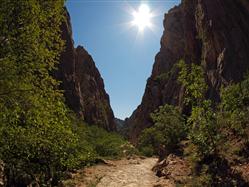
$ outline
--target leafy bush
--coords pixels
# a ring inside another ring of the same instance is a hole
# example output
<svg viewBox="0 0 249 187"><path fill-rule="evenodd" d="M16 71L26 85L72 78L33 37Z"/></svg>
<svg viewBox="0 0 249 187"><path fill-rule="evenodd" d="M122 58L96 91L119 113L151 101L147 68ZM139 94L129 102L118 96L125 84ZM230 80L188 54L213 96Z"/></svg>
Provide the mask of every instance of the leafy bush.
<svg viewBox="0 0 249 187"><path fill-rule="evenodd" d="M170 152L175 148L176 148L180 140L184 137L185 133L184 119L181 115L179 109L173 106L169 105L165 105L160 107L159 108L155 113L151 114L154 124L154 126L150 128L144 130L141 135L139 141L139 145L141 152L145 152L147 155L151 152L151 148L153 148L153 154L156 154L162 156L167 153L166 152L162 151L166 149L169 153Z"/></svg>
<svg viewBox="0 0 249 187"><path fill-rule="evenodd" d="M239 83L235 84L231 84L231 85L227 87L222 89L221 94L221 101L222 101L219 106L220 110L220 114L219 112L220 118L225 124L227 129L227 127L228 127L232 129L236 134L247 139L247 133L246 131L249 125L249 117L248 119L249 113L249 75L245 76L245 80Z"/></svg>
<svg viewBox="0 0 249 187"><path fill-rule="evenodd" d="M205 81L205 77L203 68L202 67L192 63L193 64L187 64L183 61L185 60L180 60L177 66L178 66L179 70L178 81L183 85L185 89L184 102L187 105L193 106L197 106L201 104L205 99L205 95L207 91L208 87Z"/></svg>
<svg viewBox="0 0 249 187"><path fill-rule="evenodd" d="M192 111L190 116L187 121L188 132L188 136L192 142L192 143L196 145L198 149L197 149L199 154L204 157L216 153L216 149L219 138L220 137L218 132L220 128L217 122L217 116L212 106L212 102L205 99L205 95L208 87L205 81L204 71L203 71L202 67L194 64L186 65L182 59L178 64L179 70L180 68L178 80L185 88L185 95L184 100L185 104L192 106Z"/></svg>
<svg viewBox="0 0 249 187"><path fill-rule="evenodd" d="M152 128L147 128L144 130L143 131L139 138L138 148L141 153L146 156L149 156L158 155L158 153L159 143L157 139L159 138L158 133L155 128L151 127Z"/></svg>
<svg viewBox="0 0 249 187"><path fill-rule="evenodd" d="M108 132L104 129L100 127L93 125L89 125L73 117L74 121L73 130L75 134L76 134L78 138L77 151L78 158L77 159L79 164L81 165L85 165L89 163L94 162L97 158L102 157L116 158L121 156L125 156L131 154L136 153L136 150L129 142L125 141L123 137L114 132Z"/></svg>
<svg viewBox="0 0 249 187"><path fill-rule="evenodd" d="M60 37L60 26L63 20L63 11L64 1L44 1L40 0L26 1L16 1L6 0L0 2L0 37L1 41L0 46L0 135L0 159L4 161L6 167L5 174L8 177L8 186L25 186L35 179L41 184L50 185L55 182L56 175L62 171L66 170L71 165L77 140L71 129L71 122L67 116L68 111L64 104L63 94L58 89L59 82L54 79L51 75L51 71L55 69L60 54L63 49L63 42Z"/></svg>
<svg viewBox="0 0 249 187"><path fill-rule="evenodd" d="M243 135L243 140L247 141L248 125L248 121L249 79L247 79L238 84L233 84L222 90L221 98L221 102L217 110L210 100L205 99L205 95L207 90L207 86L205 80L204 72L201 67L193 64L187 65L182 60L179 64L180 71L178 80L184 87L186 91L185 96L185 103L193 109L187 121L189 144L185 149L185 153L187 153L187 157L191 162L192 168L194 172L193 179L190 183L190 185L203 186L220 186L221 183L227 186L238 186L234 184L240 184L240 179L236 175L231 173L229 163L224 155L226 155L233 147L232 145L225 153L221 153L222 149L219 147L224 147L227 142L226 133L232 130L238 134Z"/></svg>
<svg viewBox="0 0 249 187"><path fill-rule="evenodd" d="M139 150L141 154L148 157L152 157L152 156L157 154L154 149L155 149L150 143L149 145L141 146L140 146Z"/></svg>
<svg viewBox="0 0 249 187"><path fill-rule="evenodd" d="M188 135L193 144L195 144L198 148L198 153L202 156L208 155L211 154L216 154L217 145L220 139L220 134L218 133L220 128L218 123L217 122L216 114L213 110L211 106L211 101L205 100L202 104L201 106L193 107L191 115L188 119L187 124L187 125L189 129L189 134Z"/></svg>
<svg viewBox="0 0 249 187"><path fill-rule="evenodd" d="M108 132L101 128L96 126L87 126L86 129L86 139L93 147L96 152L97 155L103 157L108 157L106 156L114 157L118 156L122 154L121 146L124 144L125 144L125 140L115 133Z"/></svg>
<svg viewBox="0 0 249 187"><path fill-rule="evenodd" d="M210 173L208 173L208 167L207 165L203 165L199 174L194 176L193 177L190 181L186 184L183 186L190 187L201 187L205 186L210 187L208 186L213 186L212 183L212 177Z"/></svg>
<svg viewBox="0 0 249 187"><path fill-rule="evenodd" d="M59 56L63 49L63 42L61 36L61 24L64 19L64 1L59 0L51 1L36 0L28 1L21 1L3 0L0 5L0 85L0 158L5 164L5 174L8 180L6 186L26 186L33 182L47 186L56 185L59 179L64 171L84 165L93 161L99 156L116 156L121 154L122 150L121 145L128 143L117 135L112 133L108 133L102 129L95 127L87 127L82 125L73 117L70 118L69 111L65 105L62 91L58 89L59 82L55 80L51 74L55 70L59 60Z"/></svg>

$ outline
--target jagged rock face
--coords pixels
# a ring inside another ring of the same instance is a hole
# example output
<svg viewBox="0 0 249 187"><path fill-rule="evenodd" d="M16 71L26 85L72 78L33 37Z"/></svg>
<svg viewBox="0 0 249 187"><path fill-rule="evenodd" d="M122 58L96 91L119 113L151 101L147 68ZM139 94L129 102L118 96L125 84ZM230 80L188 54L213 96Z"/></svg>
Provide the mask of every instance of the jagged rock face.
<svg viewBox="0 0 249 187"><path fill-rule="evenodd" d="M83 113L85 121L91 124L98 124L102 125L105 129L110 130L115 130L114 117L113 112L110 105L109 97L104 88L104 83L98 70L96 67L94 62L92 58L82 46L78 46L76 50L76 63L75 65L76 79L79 85L78 90L81 100L81 102L83 105L81 110Z"/></svg>
<svg viewBox="0 0 249 187"><path fill-rule="evenodd" d="M62 32L62 38L65 42L65 48L60 57L60 62L58 65L58 69L55 73L55 77L60 81L61 81L60 88L64 91L65 101L69 108L73 110L80 117L85 121L90 124L98 125L104 128L109 131L116 130L114 122L114 115L110 105L109 97L104 88L104 83L98 70L92 58L88 53L83 47L79 46L75 49L74 44L72 37L72 32L70 18L69 14L66 10L66 21L62 24L61 28Z"/></svg>
<svg viewBox="0 0 249 187"><path fill-rule="evenodd" d="M75 78L75 59L76 53L74 47L74 42L72 38L72 32L70 18L69 14L65 9L66 17L65 15L66 20L61 24L62 38L65 43L64 49L60 56L60 62L58 65L58 69L55 73L55 76L60 82L61 80L60 89L64 91L65 101L67 105L71 109L81 116L82 116L81 111L81 107L82 103L80 103L80 96L78 91L77 90L77 86L78 86Z"/></svg>
<svg viewBox="0 0 249 187"><path fill-rule="evenodd" d="M202 65L205 70L207 78L207 82L209 86L208 97L219 102L219 93L221 85L227 85L231 82L236 82L241 80L244 74L249 67L249 1L245 0L183 0L180 5L175 7L165 14L164 25L164 32L161 41L161 47L160 52L156 55L151 77L148 79L141 105L134 111L131 117L127 120L126 124L129 128L129 135L132 142L136 143L139 135L143 129L151 126L150 113L154 111L159 106L167 103L179 106L182 106L184 90L177 82L177 70L174 65L181 59L184 59L186 63L194 63Z"/></svg>

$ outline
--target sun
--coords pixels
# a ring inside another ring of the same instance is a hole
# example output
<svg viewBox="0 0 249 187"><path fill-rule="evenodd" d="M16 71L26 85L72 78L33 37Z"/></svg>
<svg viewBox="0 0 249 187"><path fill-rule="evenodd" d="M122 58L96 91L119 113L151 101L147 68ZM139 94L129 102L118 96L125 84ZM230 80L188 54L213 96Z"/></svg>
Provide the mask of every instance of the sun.
<svg viewBox="0 0 249 187"><path fill-rule="evenodd" d="M149 29L152 25L151 20L152 14L150 8L147 4L141 4L138 9L138 10L133 12L133 16L134 18L132 22L133 27L134 26L137 26L139 31L141 32L145 30L144 29L148 27Z"/></svg>
<svg viewBox="0 0 249 187"><path fill-rule="evenodd" d="M157 10L151 10L150 6L146 3L142 3L136 8L135 8L128 3L127 3L125 7L126 12L130 13L131 19L129 22L124 23L125 27L129 29L133 28L137 28L137 35L136 39L141 36L144 36L144 31L147 29L153 32L153 34L157 34L158 27L153 23L153 21L156 17L162 15L158 12L158 8Z"/></svg>

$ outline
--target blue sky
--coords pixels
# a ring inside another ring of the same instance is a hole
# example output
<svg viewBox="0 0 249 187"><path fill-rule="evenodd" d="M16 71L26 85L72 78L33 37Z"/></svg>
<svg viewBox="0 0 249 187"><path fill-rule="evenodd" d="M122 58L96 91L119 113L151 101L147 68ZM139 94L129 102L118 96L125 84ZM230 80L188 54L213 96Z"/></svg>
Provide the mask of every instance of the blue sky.
<svg viewBox="0 0 249 187"><path fill-rule="evenodd" d="M110 97L111 105L116 117L123 119L130 116L132 113L141 102L147 79L151 73L155 55L160 50L160 41L163 31L163 22L164 14L175 5L179 4L180 0L143 1L139 1L87 0L68 0L66 4L71 17L75 46L82 45L92 56L105 82L105 88ZM138 27L129 27L128 23L132 21L133 17L129 12L130 7L137 10L141 3L148 5L153 13L157 13L156 17L151 18L151 22L155 25L154 29L145 28L144 32L138 34Z"/></svg>

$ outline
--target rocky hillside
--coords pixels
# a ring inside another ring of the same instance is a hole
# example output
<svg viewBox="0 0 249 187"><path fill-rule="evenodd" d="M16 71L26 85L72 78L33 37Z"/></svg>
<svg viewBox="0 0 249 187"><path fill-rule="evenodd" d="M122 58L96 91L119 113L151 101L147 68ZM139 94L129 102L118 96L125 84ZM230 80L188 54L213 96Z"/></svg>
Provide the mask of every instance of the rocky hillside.
<svg viewBox="0 0 249 187"><path fill-rule="evenodd" d="M182 106L182 97L185 90L177 83L177 70L174 65L181 59L184 59L186 63L193 63L200 64L204 67L206 74L206 79L209 86L207 97L219 102L219 93L221 85L227 85L231 82L236 82L241 80L244 74L249 67L249 12L249 1L245 0L182 0L180 5L172 9L165 15L164 22L164 32L161 41L161 47L160 52L156 55L153 67L152 74L147 81L145 92L141 103L126 123L129 128L130 138L135 144L139 135L144 128L151 126L150 114L159 106L167 103L175 105Z"/></svg>
<svg viewBox="0 0 249 187"><path fill-rule="evenodd" d="M65 50L61 55L60 62L58 66L58 70L55 74L56 78L61 81L60 89L64 90L64 95L66 100L66 104L83 119L90 124L95 124L105 128L106 130L111 131L116 130L114 122L114 115L110 105L109 97L104 88L104 83L98 70L92 58L82 46L78 46L75 50L74 46L74 42L72 38L72 31L69 13L66 10L66 21L61 25L62 31L62 37L65 42Z"/></svg>

